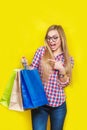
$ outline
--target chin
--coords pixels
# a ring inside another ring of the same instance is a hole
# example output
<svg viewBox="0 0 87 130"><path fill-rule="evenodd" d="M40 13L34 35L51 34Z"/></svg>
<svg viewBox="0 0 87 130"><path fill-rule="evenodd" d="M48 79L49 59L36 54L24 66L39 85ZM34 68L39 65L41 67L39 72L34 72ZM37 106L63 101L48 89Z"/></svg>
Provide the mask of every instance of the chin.
<svg viewBox="0 0 87 130"><path fill-rule="evenodd" d="M52 51L55 51L59 48L51 48Z"/></svg>

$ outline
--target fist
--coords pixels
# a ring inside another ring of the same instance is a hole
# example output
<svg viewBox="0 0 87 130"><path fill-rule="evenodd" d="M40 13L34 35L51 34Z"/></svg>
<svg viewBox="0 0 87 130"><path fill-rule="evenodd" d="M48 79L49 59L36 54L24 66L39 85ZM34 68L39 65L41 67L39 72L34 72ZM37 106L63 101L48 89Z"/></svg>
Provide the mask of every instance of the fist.
<svg viewBox="0 0 87 130"><path fill-rule="evenodd" d="M26 57L22 57L21 62L23 66L24 67L28 66L28 59L27 61Z"/></svg>
<svg viewBox="0 0 87 130"><path fill-rule="evenodd" d="M62 61L57 61L52 59L48 59L49 62L53 62L54 64L54 69L59 70L64 70L63 63Z"/></svg>

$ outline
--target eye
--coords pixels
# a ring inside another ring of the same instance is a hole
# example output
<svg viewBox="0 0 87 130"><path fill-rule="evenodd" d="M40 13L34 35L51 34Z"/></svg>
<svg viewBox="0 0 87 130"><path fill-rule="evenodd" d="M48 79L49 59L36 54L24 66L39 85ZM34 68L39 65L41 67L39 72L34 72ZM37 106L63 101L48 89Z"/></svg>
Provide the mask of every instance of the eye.
<svg viewBox="0 0 87 130"><path fill-rule="evenodd" d="M52 37L47 36L47 39L50 39Z"/></svg>
<svg viewBox="0 0 87 130"><path fill-rule="evenodd" d="M50 37L45 38L48 40L49 40L52 38Z"/></svg>
<svg viewBox="0 0 87 130"><path fill-rule="evenodd" d="M52 37L55 39L58 39L57 35L56 37Z"/></svg>

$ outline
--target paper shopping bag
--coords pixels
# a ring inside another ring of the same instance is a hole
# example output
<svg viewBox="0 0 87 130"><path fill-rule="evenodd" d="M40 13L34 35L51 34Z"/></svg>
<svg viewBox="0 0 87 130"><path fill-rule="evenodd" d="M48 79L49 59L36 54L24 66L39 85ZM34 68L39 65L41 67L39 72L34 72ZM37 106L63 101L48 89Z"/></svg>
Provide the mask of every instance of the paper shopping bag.
<svg viewBox="0 0 87 130"><path fill-rule="evenodd" d="M0 100L0 104L1 104L6 107L8 108L10 100L10 98L11 94L14 81L16 75L16 71L13 71L10 77L5 90Z"/></svg>
<svg viewBox="0 0 87 130"><path fill-rule="evenodd" d="M16 75L13 86L11 95L10 99L9 108L10 110L23 111L24 111L22 101L21 88L20 75L20 70L17 70Z"/></svg>
<svg viewBox="0 0 87 130"><path fill-rule="evenodd" d="M23 105L24 109L33 108L35 108L43 105L48 104L47 98L45 92L44 93L44 88L41 81L39 73L37 69L29 70L24 70L26 69L20 71L21 79L21 87L22 91Z"/></svg>

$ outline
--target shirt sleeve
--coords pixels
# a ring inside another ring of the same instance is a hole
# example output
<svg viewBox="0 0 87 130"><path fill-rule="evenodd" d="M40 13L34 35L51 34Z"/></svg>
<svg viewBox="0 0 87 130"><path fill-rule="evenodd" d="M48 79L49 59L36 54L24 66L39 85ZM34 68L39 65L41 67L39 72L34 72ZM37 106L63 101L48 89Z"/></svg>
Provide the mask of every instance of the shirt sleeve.
<svg viewBox="0 0 87 130"><path fill-rule="evenodd" d="M31 64L30 66L31 68L35 68L38 69L41 58L42 50L42 48L38 48L35 53Z"/></svg>
<svg viewBox="0 0 87 130"><path fill-rule="evenodd" d="M58 78L58 83L59 87L62 87L63 88L69 85L70 81L70 78L68 76L67 79L65 82L61 82Z"/></svg>

